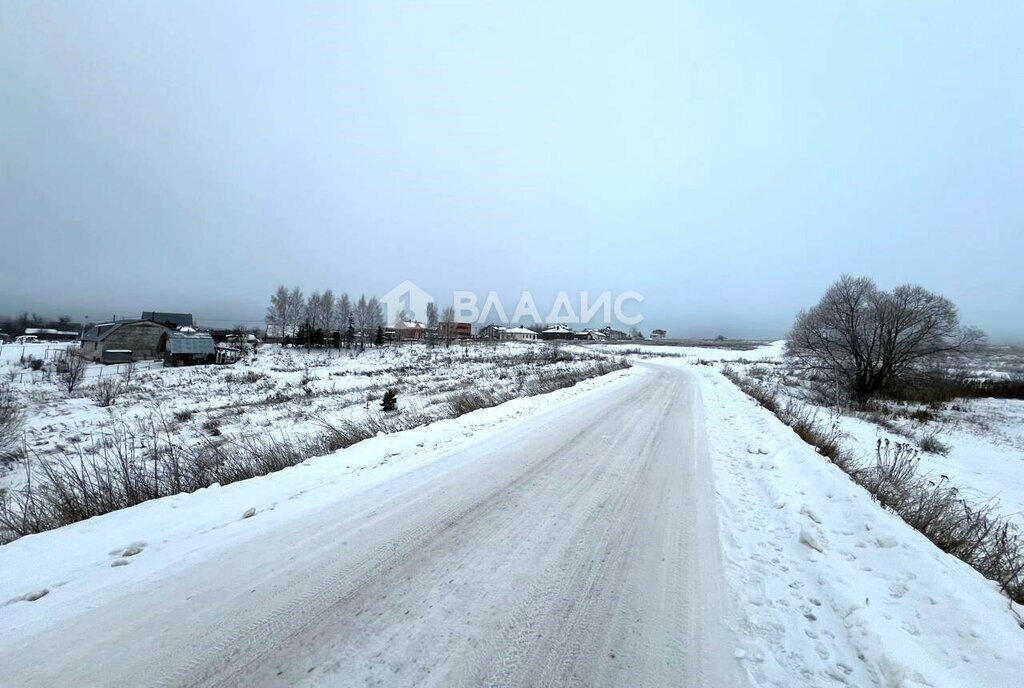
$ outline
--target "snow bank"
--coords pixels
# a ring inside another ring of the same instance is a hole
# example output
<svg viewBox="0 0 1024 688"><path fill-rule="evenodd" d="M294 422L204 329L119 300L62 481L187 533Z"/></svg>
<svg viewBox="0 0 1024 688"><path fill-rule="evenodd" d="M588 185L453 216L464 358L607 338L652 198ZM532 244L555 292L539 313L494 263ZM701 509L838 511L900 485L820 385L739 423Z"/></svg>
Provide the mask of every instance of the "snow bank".
<svg viewBox="0 0 1024 688"><path fill-rule="evenodd" d="M1017 687L1024 673L1024 635L1007 599L972 568L941 551L891 513L884 511L841 471L716 372L701 367L703 400L718 495L728 581L735 599L736 633L743 640L738 652L754 686L841 685L910 688Z"/></svg>

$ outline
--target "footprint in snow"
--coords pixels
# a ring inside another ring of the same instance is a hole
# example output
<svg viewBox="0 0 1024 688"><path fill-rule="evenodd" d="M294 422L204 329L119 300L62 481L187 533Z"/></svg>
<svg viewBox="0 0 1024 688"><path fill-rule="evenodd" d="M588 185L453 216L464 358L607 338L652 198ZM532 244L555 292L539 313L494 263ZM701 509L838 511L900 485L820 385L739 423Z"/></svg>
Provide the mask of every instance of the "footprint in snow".
<svg viewBox="0 0 1024 688"><path fill-rule="evenodd" d="M116 549L108 553L111 556L120 557L122 558L135 556L141 553L148 544L146 541L136 541L125 547ZM116 565L125 565L123 564L113 564Z"/></svg>
<svg viewBox="0 0 1024 688"><path fill-rule="evenodd" d="M5 606L8 605L23 601L32 602L36 601L47 595L50 591L46 588L44 588L39 590L26 593L25 594L11 599L7 601Z"/></svg>

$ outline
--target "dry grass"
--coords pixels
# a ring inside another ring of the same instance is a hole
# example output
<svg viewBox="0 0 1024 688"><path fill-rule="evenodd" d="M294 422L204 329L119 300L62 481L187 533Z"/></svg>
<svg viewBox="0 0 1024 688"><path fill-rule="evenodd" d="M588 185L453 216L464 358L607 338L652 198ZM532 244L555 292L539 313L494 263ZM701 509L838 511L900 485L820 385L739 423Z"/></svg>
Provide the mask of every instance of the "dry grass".
<svg viewBox="0 0 1024 688"><path fill-rule="evenodd" d="M109 407L115 404L124 387L122 380L115 377L99 378L89 389L91 396L98 406L103 407Z"/></svg>
<svg viewBox="0 0 1024 688"><path fill-rule="evenodd" d="M1005 593L1016 602L1024 604L1024 537L1013 523L1000 517L995 510L996 502L970 503L942 475L937 481L918 472L919 452L909 444L878 441L873 465L857 461L842 447L836 423L829 427L821 422L807 409L790 401L783 405L768 386L727 367L723 373L742 390L796 431L800 437L830 459L870 493L884 507L890 509L944 551L963 560L988 578L997 581ZM931 433L920 438L923 449L942 453L949 449Z"/></svg>
<svg viewBox="0 0 1024 688"><path fill-rule="evenodd" d="M22 432L24 421L23 408L8 384L0 384L0 464L6 463L16 460L22 452L23 437Z"/></svg>
<svg viewBox="0 0 1024 688"><path fill-rule="evenodd" d="M552 375L520 380L515 390L500 392L468 389L448 395L445 403L428 411L368 412L363 419L337 422L316 418L321 430L308 437L246 435L232 440L221 436L220 419L210 418L202 426L209 436L197 446L179 442L175 430L177 424L193 417L191 412L178 412L170 419L158 414L133 426L121 422L89 446L79 446L50 458L32 457L25 464L37 467L38 474L31 473L24 489L0 491L0 544L25 535L45 531L164 496L197 490L217 483L222 485L278 471L316 456L324 456L373 436L406 430L444 418L453 418L515 398L539 394L574 385L578 382L629 366L624 361L612 362L599 358L590 365Z"/></svg>

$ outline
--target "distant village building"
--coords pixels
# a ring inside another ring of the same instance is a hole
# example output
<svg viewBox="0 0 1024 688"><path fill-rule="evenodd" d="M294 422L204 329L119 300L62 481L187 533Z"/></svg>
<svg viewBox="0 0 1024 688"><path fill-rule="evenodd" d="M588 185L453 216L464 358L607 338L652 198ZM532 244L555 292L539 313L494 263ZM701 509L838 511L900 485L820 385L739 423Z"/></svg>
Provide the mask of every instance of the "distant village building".
<svg viewBox="0 0 1024 688"><path fill-rule="evenodd" d="M393 329L395 339L400 340L421 340L426 338L427 328L422 322L416 321L408 321L400 320L395 323L394 327L388 329Z"/></svg>
<svg viewBox="0 0 1024 688"><path fill-rule="evenodd" d="M491 324L480 329L478 333L478 338L487 340L498 341L535 341L539 339L539 334L534 330L520 326L508 327Z"/></svg>
<svg viewBox="0 0 1024 688"><path fill-rule="evenodd" d="M654 329L651 333L651 340L661 340L665 339L667 334L666 330L662 329Z"/></svg>
<svg viewBox="0 0 1024 688"><path fill-rule="evenodd" d="M504 334L507 329L506 327L494 324L489 324L479 329L478 334L478 338L488 340L492 340L496 341L504 339Z"/></svg>
<svg viewBox="0 0 1024 688"><path fill-rule="evenodd" d="M472 335L472 327L471 323L461 322L440 322L438 325L438 334L443 339L469 339Z"/></svg>
<svg viewBox="0 0 1024 688"><path fill-rule="evenodd" d="M44 341L72 341L79 338L80 332L59 330L52 328L26 328L24 334L34 336L39 340Z"/></svg>
<svg viewBox="0 0 1024 688"><path fill-rule="evenodd" d="M546 340L572 340L576 338L576 333L571 329L563 325L557 325L544 330L540 334L541 339Z"/></svg>
<svg viewBox="0 0 1024 688"><path fill-rule="evenodd" d="M538 335L535 331L522 327L512 327L514 328L509 328L504 331L504 339L516 341L535 341L538 339Z"/></svg>
<svg viewBox="0 0 1024 688"><path fill-rule="evenodd" d="M97 362L103 360L105 351L112 350L117 352L117 358L126 358L129 351L132 360L143 360L161 358L163 353L160 347L162 335L181 328L189 330L193 329L193 316L188 313L144 312L141 319L132 319L96 324L85 330L81 336L81 354Z"/></svg>
<svg viewBox="0 0 1024 688"><path fill-rule="evenodd" d="M160 358L158 350L162 334L173 331L169 327L149 320L124 320L114 322L102 323L91 326L81 336L81 354L93 360L100 361L105 350L110 349L121 351L130 351L132 360L142 360Z"/></svg>
<svg viewBox="0 0 1024 688"><path fill-rule="evenodd" d="M577 333L577 338L592 341L603 342L608 340L608 336L602 331L589 328Z"/></svg>
<svg viewBox="0 0 1024 688"><path fill-rule="evenodd" d="M620 340L624 340L628 338L628 335L622 331L614 329L610 326L606 326L600 330L606 337L608 341Z"/></svg>

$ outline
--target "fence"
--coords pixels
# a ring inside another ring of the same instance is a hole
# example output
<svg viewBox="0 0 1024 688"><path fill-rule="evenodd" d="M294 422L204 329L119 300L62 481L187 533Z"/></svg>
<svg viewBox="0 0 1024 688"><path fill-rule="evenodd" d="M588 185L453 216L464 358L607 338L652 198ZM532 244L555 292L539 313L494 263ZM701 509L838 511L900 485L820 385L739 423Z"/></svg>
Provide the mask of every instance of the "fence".
<svg viewBox="0 0 1024 688"><path fill-rule="evenodd" d="M87 367L82 381L125 374L130 367L134 365L134 372L138 372L163 367L163 362L159 360L137 362L133 364L113 364L109 365L91 364ZM32 371L27 369L23 370L12 369L4 372L0 381L14 383L38 383L57 379L57 373L49 370Z"/></svg>

